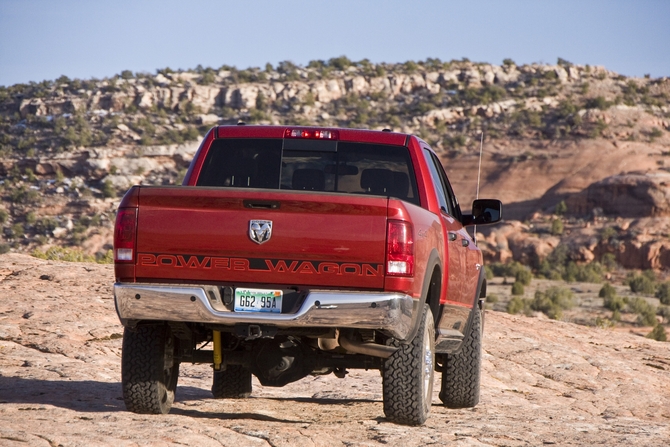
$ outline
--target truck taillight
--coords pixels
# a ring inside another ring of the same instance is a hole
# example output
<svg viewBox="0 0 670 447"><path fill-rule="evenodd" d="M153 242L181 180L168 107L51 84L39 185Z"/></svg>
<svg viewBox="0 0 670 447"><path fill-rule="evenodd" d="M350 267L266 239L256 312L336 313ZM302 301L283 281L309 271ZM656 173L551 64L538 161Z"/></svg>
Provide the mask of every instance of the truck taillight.
<svg viewBox="0 0 670 447"><path fill-rule="evenodd" d="M119 208L116 218L114 238L114 258L115 262L133 262L135 257L136 230L137 220L137 208Z"/></svg>
<svg viewBox="0 0 670 447"><path fill-rule="evenodd" d="M312 129L286 129L284 133L284 138L301 138L310 139L333 140L337 140L339 136L338 132L334 130Z"/></svg>
<svg viewBox="0 0 670 447"><path fill-rule="evenodd" d="M392 220L388 222L387 231L387 251L386 274L392 276L412 276L414 267L414 251L413 230L412 226L409 222Z"/></svg>

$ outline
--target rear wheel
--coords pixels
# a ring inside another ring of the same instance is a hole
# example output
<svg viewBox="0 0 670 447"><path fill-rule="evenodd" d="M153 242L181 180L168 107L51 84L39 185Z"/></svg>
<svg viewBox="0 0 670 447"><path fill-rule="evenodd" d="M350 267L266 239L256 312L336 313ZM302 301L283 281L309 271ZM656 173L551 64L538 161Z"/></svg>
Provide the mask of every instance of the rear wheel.
<svg viewBox="0 0 670 447"><path fill-rule="evenodd" d="M384 361L382 372L383 380L383 390L384 412L387 418L394 422L409 425L420 425L424 423L430 411L432 396L435 353L434 355L435 332L432 313L428 305L425 305L423 311L418 332L412 342L406 345L393 340L392 345L399 349L390 357Z"/></svg>
<svg viewBox="0 0 670 447"><path fill-rule="evenodd" d="M471 326L460 351L455 354L445 354L443 362L441 388L439 396L446 407L453 408L467 408L476 406L479 402L482 352L482 311L475 309Z"/></svg>
<svg viewBox="0 0 670 447"><path fill-rule="evenodd" d="M144 414L167 414L172 406L178 379L179 365L174 358L174 339L168 326L160 325L139 326L133 330L126 328L124 332L122 352L122 384L124 401L127 409L132 412Z"/></svg>
<svg viewBox="0 0 670 447"><path fill-rule="evenodd" d="M211 390L214 397L218 399L229 398L245 398L249 397L252 391L252 375L249 370L240 365L228 365L225 370L218 371L214 371L213 382Z"/></svg>

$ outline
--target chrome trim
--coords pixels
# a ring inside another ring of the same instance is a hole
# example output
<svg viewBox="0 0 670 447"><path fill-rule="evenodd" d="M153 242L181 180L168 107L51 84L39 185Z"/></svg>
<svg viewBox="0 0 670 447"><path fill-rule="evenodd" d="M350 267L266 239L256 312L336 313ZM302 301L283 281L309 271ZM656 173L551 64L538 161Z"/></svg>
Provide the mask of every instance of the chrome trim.
<svg viewBox="0 0 670 447"><path fill-rule="evenodd" d="M124 324L129 320L153 320L210 323L229 325L240 323L274 325L281 328L300 327L375 329L384 330L394 337L403 340L410 334L414 301L410 296L401 293L315 290L309 292L297 313L287 314L251 313L233 312L226 309L214 309L219 295L208 299L208 293L217 289L211 286L181 286L162 284L133 284L115 283L114 288L115 303L119 317Z"/></svg>

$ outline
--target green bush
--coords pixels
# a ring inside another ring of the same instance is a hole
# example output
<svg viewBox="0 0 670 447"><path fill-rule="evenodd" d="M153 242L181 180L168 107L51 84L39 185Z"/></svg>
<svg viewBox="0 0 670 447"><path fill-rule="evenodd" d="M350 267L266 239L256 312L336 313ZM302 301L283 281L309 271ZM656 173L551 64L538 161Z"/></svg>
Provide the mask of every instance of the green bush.
<svg viewBox="0 0 670 447"><path fill-rule="evenodd" d="M576 305L574 296L570 290L562 287L553 286L543 292L537 291L534 298L530 304L531 309L542 312L552 319L558 319L562 317L563 310L567 310L572 308Z"/></svg>
<svg viewBox="0 0 670 447"><path fill-rule="evenodd" d="M514 297L508 302L507 309L508 314L517 314L521 312L525 312L528 306L527 304L528 300L525 300L519 297Z"/></svg>
<svg viewBox="0 0 670 447"><path fill-rule="evenodd" d="M660 305L657 310L657 316L661 316L662 320L666 322L670 322L670 306Z"/></svg>
<svg viewBox="0 0 670 447"><path fill-rule="evenodd" d="M645 337L658 341L665 342L667 341L667 337L664 326L660 324L656 324L655 328Z"/></svg>
<svg viewBox="0 0 670 447"><path fill-rule="evenodd" d="M659 299L662 304L666 305L670 305L670 281L666 281L661 283L657 286L655 297Z"/></svg>
<svg viewBox="0 0 670 447"><path fill-rule="evenodd" d="M8 244L4 243L0 243L0 254L4 254L9 252L11 247Z"/></svg>
<svg viewBox="0 0 670 447"><path fill-rule="evenodd" d="M45 217L36 221L34 227L35 232L42 235L47 235L53 231L58 225L56 220L52 218Z"/></svg>
<svg viewBox="0 0 670 447"><path fill-rule="evenodd" d="M523 270L527 270L527 267L517 261L513 261L509 263L502 263L498 262L490 264L490 268L494 276L499 277L516 277L518 271Z"/></svg>
<svg viewBox="0 0 670 447"><path fill-rule="evenodd" d="M618 265L616 260L616 256L612 253L605 253L602 257L600 261L603 266L607 271L611 271L615 269Z"/></svg>
<svg viewBox="0 0 670 447"><path fill-rule="evenodd" d="M560 215L564 215L566 212L567 214L568 209L566 204L565 201L562 201L558 203L555 208L555 214Z"/></svg>
<svg viewBox="0 0 670 447"><path fill-rule="evenodd" d="M40 201L40 196L39 192L33 189L29 189L22 185L14 190L10 195L10 199L13 203L22 204L35 204Z"/></svg>
<svg viewBox="0 0 670 447"><path fill-rule="evenodd" d="M532 278L533 277L531 272L529 269L524 267L517 270L515 277L515 282L519 282L525 286L527 286L531 284Z"/></svg>
<svg viewBox="0 0 670 447"><path fill-rule="evenodd" d="M564 231L564 227L563 222L559 219L555 219L552 221L551 228L551 234L554 235L558 236L562 235Z"/></svg>
<svg viewBox="0 0 670 447"><path fill-rule="evenodd" d="M650 295L654 294L656 289L655 279L653 275L653 272L649 273L651 271L646 271L641 275L637 274L633 274L629 276L627 280L631 291L634 293L638 293Z"/></svg>
<svg viewBox="0 0 670 447"><path fill-rule="evenodd" d="M622 297L616 296L612 296L614 297L609 297L604 299L604 307L608 309L616 312L620 312L626 305L625 301Z"/></svg>
<svg viewBox="0 0 670 447"><path fill-rule="evenodd" d="M33 257L48 260L75 262L96 262L95 257L85 254L81 249L59 247L55 246L50 248L45 253L39 250L35 250L31 253Z"/></svg>
<svg viewBox="0 0 670 447"><path fill-rule="evenodd" d="M6 210L2 209L0 209L0 225L5 223L7 220L9 216L9 214Z"/></svg>
<svg viewBox="0 0 670 447"><path fill-rule="evenodd" d="M596 108L601 110L605 110L609 108L612 104L612 102L608 101L602 96L598 96L598 97L587 100L585 107L591 109Z"/></svg>
<svg viewBox="0 0 670 447"><path fill-rule="evenodd" d="M14 223L16 224L12 225L9 231L8 237L9 237L13 239L19 239L23 237L25 233L25 231L24 227L22 223Z"/></svg>
<svg viewBox="0 0 670 447"><path fill-rule="evenodd" d="M112 180L106 179L103 184L101 190L104 198L113 198L117 196L116 190L115 189L111 181Z"/></svg>
<svg viewBox="0 0 670 447"><path fill-rule="evenodd" d="M573 262L569 262L565 267L563 271L562 278L568 282L584 282L597 283L601 282L604 272L603 266L597 262L593 262L586 264L577 264Z"/></svg>
<svg viewBox="0 0 670 447"><path fill-rule="evenodd" d="M654 326L657 324L656 311L656 307L647 302L645 299L637 297L629 300L628 305L628 309L633 313L638 315L637 323L641 325L646 326Z"/></svg>
<svg viewBox="0 0 670 447"><path fill-rule="evenodd" d="M512 286L512 290L511 291L512 295L517 296L524 295L525 291L523 283L519 282L520 281L515 281Z"/></svg>
<svg viewBox="0 0 670 447"><path fill-rule="evenodd" d="M614 298L616 295L616 289L609 283L605 283L600 290L598 296L602 298Z"/></svg>
<svg viewBox="0 0 670 447"><path fill-rule="evenodd" d="M500 301L497 295L495 294L489 294L488 296L487 294L486 301L488 303L494 304Z"/></svg>

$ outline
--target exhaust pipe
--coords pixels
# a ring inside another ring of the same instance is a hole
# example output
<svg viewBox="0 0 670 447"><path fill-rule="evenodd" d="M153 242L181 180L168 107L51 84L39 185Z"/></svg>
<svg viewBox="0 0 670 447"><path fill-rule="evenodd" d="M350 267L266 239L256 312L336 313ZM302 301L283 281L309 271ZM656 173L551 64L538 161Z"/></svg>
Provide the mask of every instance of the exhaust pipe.
<svg viewBox="0 0 670 447"><path fill-rule="evenodd" d="M346 350L354 353L383 358L389 358L392 354L396 352L397 348L373 343L355 341L340 333L338 339L339 345Z"/></svg>

